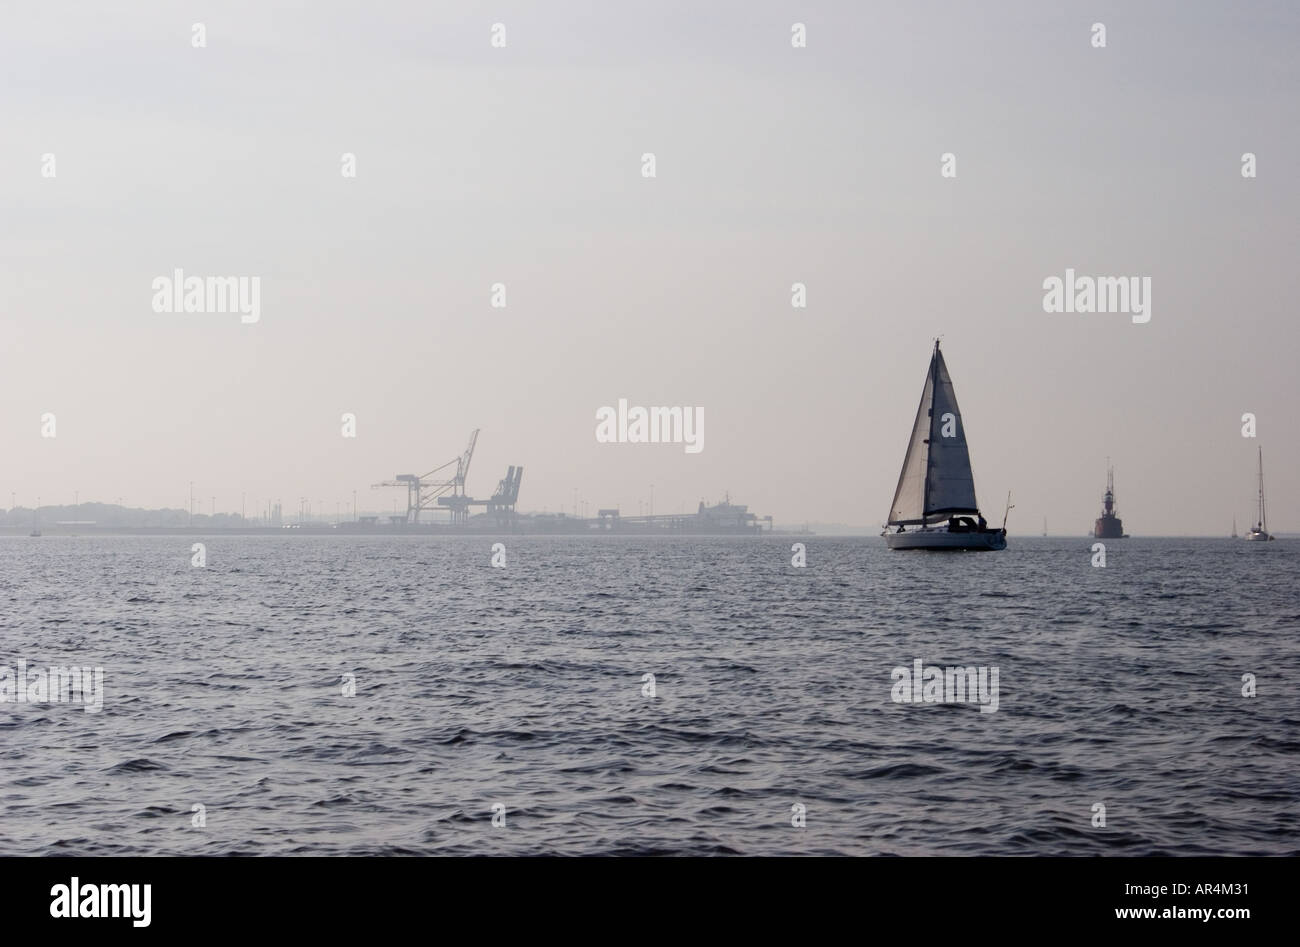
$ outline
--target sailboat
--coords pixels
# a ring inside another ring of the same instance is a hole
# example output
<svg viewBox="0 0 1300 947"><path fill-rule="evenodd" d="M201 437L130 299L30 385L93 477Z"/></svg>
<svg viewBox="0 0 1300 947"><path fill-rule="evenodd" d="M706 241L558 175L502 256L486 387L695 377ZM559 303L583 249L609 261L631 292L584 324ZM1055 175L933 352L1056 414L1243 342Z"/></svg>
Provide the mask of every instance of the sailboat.
<svg viewBox="0 0 1300 947"><path fill-rule="evenodd" d="M1230 538L1236 539L1238 536L1236 524L1234 514L1233 521L1232 532Z"/></svg>
<svg viewBox="0 0 1300 947"><path fill-rule="evenodd" d="M936 339L918 410L884 534L889 549L1001 550L1006 547L1005 516L1002 529L989 529L977 506L966 436L952 381Z"/></svg>
<svg viewBox="0 0 1300 947"><path fill-rule="evenodd" d="M1259 449L1258 500L1258 519L1255 525L1247 533L1244 538L1248 541L1270 541L1275 538L1267 532L1266 525L1265 507L1262 472L1262 445Z"/></svg>

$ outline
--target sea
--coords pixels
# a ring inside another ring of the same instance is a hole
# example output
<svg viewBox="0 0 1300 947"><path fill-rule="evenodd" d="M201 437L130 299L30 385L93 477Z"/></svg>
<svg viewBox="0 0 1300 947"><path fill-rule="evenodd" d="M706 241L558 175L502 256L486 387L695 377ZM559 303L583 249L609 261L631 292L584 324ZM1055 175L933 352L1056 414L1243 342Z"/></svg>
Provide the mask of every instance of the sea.
<svg viewBox="0 0 1300 947"><path fill-rule="evenodd" d="M1170 538L1109 540L1102 567L1088 538L1015 537L998 553L888 552L880 536L648 537L9 536L0 540L0 855L1300 855L1300 592L1300 542ZM989 700L936 687L927 702L907 681L919 666L983 668ZM44 667L103 669L96 700L55 700L31 682Z"/></svg>

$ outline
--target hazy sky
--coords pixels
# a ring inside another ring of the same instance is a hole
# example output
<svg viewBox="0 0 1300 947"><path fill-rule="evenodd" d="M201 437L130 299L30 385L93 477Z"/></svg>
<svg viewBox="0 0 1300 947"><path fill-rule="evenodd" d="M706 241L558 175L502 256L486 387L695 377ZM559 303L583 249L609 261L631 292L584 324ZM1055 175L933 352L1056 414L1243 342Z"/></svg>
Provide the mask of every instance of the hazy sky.
<svg viewBox="0 0 1300 947"><path fill-rule="evenodd" d="M966 422L979 501L995 523L1013 491L1012 532L1087 532L1099 510L1107 455L1114 461L1120 512L1132 534L1224 533L1253 515L1256 444L1264 446L1271 527L1300 530L1298 136L1300 9L1293 2L1212 3L505 2L481 3L50 3L6 4L0 67L0 504L124 498L129 505L184 507L191 479L204 511L301 498L388 510L395 495L368 484L445 462L481 427L469 490L486 497L511 463L525 464L521 509L571 507L573 496L633 512L654 483L656 513L731 496L779 522L834 521L873 526L887 516L935 334L940 334ZM1088 275L1152 277L1151 322L1136 326L1126 314L1045 314L1042 281L1069 268ZM618 401L705 408L705 448L596 443L596 410ZM189 275L261 277L261 317L153 312L151 281L180 267ZM1258 415L1258 441L1239 435L1245 411ZM489 307L491 283L507 284L507 308ZM358 438L340 437L341 413L357 414ZM792 23L807 24L807 49L791 48ZM808 308L791 308L793 282L807 284ZM1258 178L1242 178L1242 153L1257 154ZM956 154L957 178L940 177L942 153ZM57 415L57 438L41 438L42 413ZM489 45L492 23L506 25L507 48ZM206 24L207 48L192 48L191 24ZM657 178L642 178L642 153L656 154ZM1092 23L1106 24L1106 49L1092 48ZM356 179L341 176L342 153L356 154ZM55 154L57 177L41 177L45 153Z"/></svg>

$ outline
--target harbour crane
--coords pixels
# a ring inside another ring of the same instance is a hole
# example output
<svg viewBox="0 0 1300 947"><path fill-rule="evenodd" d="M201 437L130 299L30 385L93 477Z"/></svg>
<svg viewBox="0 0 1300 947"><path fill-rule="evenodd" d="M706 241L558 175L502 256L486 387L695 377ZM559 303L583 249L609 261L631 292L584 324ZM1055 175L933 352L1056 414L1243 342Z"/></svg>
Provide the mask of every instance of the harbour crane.
<svg viewBox="0 0 1300 947"><path fill-rule="evenodd" d="M373 484L372 489L395 487L406 487L408 499L406 522L413 525L418 524L421 511L443 508L450 508L452 524L464 524L468 516L465 489L465 481L468 474L479 432L476 428L471 434L466 450L460 455L419 476L408 474L396 475L394 480ZM455 465L455 472L448 477L448 469Z"/></svg>
<svg viewBox="0 0 1300 947"><path fill-rule="evenodd" d="M513 520L523 472L523 466L511 465L490 499L484 500L471 498L463 495L454 497L444 496L438 499L438 504L451 508L453 515L453 522L468 522L468 507L473 506L486 506L486 513L495 518L498 525L508 524ZM458 513L462 517L459 521L455 519Z"/></svg>

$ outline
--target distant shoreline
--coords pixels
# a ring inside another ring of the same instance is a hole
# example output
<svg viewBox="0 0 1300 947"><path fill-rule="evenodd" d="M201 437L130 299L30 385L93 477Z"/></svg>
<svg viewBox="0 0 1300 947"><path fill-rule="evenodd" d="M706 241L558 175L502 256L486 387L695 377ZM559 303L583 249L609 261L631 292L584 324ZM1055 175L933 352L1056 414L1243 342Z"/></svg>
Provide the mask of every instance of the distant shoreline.
<svg viewBox="0 0 1300 947"><path fill-rule="evenodd" d="M454 527L443 525L393 527L359 527L346 524L341 526L225 527L95 527L39 526L41 537L141 536L254 536L379 536L384 537L491 536L650 537L718 537L759 538L766 536L812 536L817 534L796 530L700 530L626 526L616 529L583 528L579 527L510 530L505 528ZM30 537L31 527L0 527L0 536Z"/></svg>
<svg viewBox="0 0 1300 947"><path fill-rule="evenodd" d="M821 539L880 538L879 529L823 533L786 529L741 532L672 530L661 528L622 528L617 530L583 529L532 529L512 531L503 529L451 527L444 524L400 527L358 527L347 523L337 527L330 525L308 525L283 527L100 527L90 526L75 528L54 525L40 527L42 537L151 536L254 536L445 537L533 537L537 536L606 538L610 537L721 538L803 537ZM1012 541L1053 540L1061 539L1094 541L1095 537L1086 534L1018 535L1013 532L1008 535ZM1129 540L1179 539L1244 541L1220 535L1188 535L1125 536ZM0 526L0 537L30 537L31 527ZM1295 534L1274 533L1275 538L1283 540L1296 538Z"/></svg>

